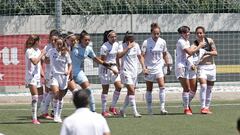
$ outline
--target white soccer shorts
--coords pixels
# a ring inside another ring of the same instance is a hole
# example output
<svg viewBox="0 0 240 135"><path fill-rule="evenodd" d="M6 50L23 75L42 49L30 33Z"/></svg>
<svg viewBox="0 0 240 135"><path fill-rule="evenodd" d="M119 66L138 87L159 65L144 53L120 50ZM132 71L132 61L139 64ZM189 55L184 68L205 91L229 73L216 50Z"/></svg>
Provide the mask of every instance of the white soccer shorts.
<svg viewBox="0 0 240 135"><path fill-rule="evenodd" d="M211 64L213 65L199 65L198 68L198 72L197 74L198 78L202 78L207 80L210 81L216 81L216 68L215 64Z"/></svg>
<svg viewBox="0 0 240 135"><path fill-rule="evenodd" d="M65 90L67 88L68 84L68 76L67 76L63 74L56 74L58 75L53 75L51 79L50 85L57 86L58 86L60 90Z"/></svg>

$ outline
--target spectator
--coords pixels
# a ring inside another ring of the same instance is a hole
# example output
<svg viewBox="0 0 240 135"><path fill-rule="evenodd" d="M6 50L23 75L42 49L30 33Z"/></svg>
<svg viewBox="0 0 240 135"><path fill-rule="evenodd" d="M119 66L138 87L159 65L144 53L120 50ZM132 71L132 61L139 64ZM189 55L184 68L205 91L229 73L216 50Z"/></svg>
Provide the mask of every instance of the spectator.
<svg viewBox="0 0 240 135"><path fill-rule="evenodd" d="M81 90L74 92L73 97L73 102L77 110L71 115L64 120L61 131L60 135L110 135L110 130L106 121L104 117L99 114L98 114L95 112L90 111L87 107L89 103L90 93L91 93L89 89L85 89L87 90Z"/></svg>

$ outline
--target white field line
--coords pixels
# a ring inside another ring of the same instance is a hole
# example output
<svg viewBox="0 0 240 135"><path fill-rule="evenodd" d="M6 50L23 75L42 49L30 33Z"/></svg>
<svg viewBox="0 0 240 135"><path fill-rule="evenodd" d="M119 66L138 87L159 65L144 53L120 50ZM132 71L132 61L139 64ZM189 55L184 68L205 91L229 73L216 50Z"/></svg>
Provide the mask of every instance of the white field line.
<svg viewBox="0 0 240 135"><path fill-rule="evenodd" d="M30 109L22 108L14 108L16 109L12 108L3 108L5 109L0 109L0 111L12 111L21 110L19 111L32 110L29 108ZM231 104L212 104L211 106L217 107L224 106L240 106L240 104L238 103L235 103ZM170 106L166 105L166 108L180 108L184 106L181 105L168 105ZM72 107L70 108L63 108L63 110L71 110L76 109ZM139 107L136 108L142 109L146 109L146 107L141 106ZM159 106L151 106L154 108L159 108ZM190 105L193 106L201 106L199 105ZM102 108L96 108L98 110Z"/></svg>

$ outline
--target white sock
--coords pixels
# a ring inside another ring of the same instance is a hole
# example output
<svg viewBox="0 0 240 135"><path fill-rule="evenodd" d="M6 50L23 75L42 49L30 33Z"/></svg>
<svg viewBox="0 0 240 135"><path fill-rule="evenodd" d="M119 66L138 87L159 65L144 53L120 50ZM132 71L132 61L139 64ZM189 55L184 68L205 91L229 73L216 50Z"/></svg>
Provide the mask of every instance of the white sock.
<svg viewBox="0 0 240 135"><path fill-rule="evenodd" d="M196 93L197 92L191 91L189 93L189 104L190 104L194 97Z"/></svg>
<svg viewBox="0 0 240 135"><path fill-rule="evenodd" d="M95 99L93 94L93 90L91 89L89 89L91 93L90 94L89 101L90 99L89 107L90 105L90 110L93 112L97 111L96 110L95 103Z"/></svg>
<svg viewBox="0 0 240 135"><path fill-rule="evenodd" d="M160 104L160 108L161 110L165 110L165 99L166 95L165 92L165 88L164 87L160 87L159 90L159 94Z"/></svg>
<svg viewBox="0 0 240 135"><path fill-rule="evenodd" d="M43 107L42 111L44 114L48 113L48 109L51 101L52 101L53 95L52 91L51 93L50 91L46 97L44 105L43 103Z"/></svg>
<svg viewBox="0 0 240 135"><path fill-rule="evenodd" d="M120 95L120 92L116 90L115 89L113 96L111 107L115 107Z"/></svg>
<svg viewBox="0 0 240 135"><path fill-rule="evenodd" d="M133 113L136 114L138 113L137 110L136 106L135 95L129 95L128 98L129 98L129 102L132 107Z"/></svg>
<svg viewBox="0 0 240 135"><path fill-rule="evenodd" d="M212 90L213 86L207 86L206 97L205 105L207 109L208 107L209 109L210 105L212 98Z"/></svg>
<svg viewBox="0 0 240 135"><path fill-rule="evenodd" d="M205 108L206 106L205 107L206 103L206 94L207 88L207 84L201 84L200 87L201 88L200 91L200 96L201 108Z"/></svg>
<svg viewBox="0 0 240 135"><path fill-rule="evenodd" d="M189 92L184 92L182 93L182 97L184 108L185 109L189 109Z"/></svg>
<svg viewBox="0 0 240 135"><path fill-rule="evenodd" d="M43 98L43 95L38 95L38 96L37 109L38 111L41 106Z"/></svg>
<svg viewBox="0 0 240 135"><path fill-rule="evenodd" d="M38 99L38 95L32 95L32 104L31 102L32 108L32 119L37 119L37 105Z"/></svg>
<svg viewBox="0 0 240 135"><path fill-rule="evenodd" d="M146 91L146 95L145 95L147 106L148 112L151 113L152 113L152 91Z"/></svg>
<svg viewBox="0 0 240 135"><path fill-rule="evenodd" d="M123 108L122 106L121 110L124 111L125 111L129 103L129 98L127 94L125 97Z"/></svg>
<svg viewBox="0 0 240 135"><path fill-rule="evenodd" d="M43 113L44 113L44 111L45 105L44 107L46 100L46 98L48 94L46 91L43 95L42 104L41 102L40 108L40 112Z"/></svg>
<svg viewBox="0 0 240 135"><path fill-rule="evenodd" d="M47 96L48 94L48 92L44 92L42 102L42 104L44 104Z"/></svg>
<svg viewBox="0 0 240 135"><path fill-rule="evenodd" d="M58 117L62 118L61 117L61 115L63 107L63 100L64 99L58 101L58 114L57 112Z"/></svg>
<svg viewBox="0 0 240 135"><path fill-rule="evenodd" d="M102 107L102 112L106 112L107 108L107 96L109 95L105 94L103 94L101 95Z"/></svg>
<svg viewBox="0 0 240 135"><path fill-rule="evenodd" d="M58 102L59 104L58 99L55 99L54 97L53 102L53 107L54 113L54 117L57 117L58 115Z"/></svg>

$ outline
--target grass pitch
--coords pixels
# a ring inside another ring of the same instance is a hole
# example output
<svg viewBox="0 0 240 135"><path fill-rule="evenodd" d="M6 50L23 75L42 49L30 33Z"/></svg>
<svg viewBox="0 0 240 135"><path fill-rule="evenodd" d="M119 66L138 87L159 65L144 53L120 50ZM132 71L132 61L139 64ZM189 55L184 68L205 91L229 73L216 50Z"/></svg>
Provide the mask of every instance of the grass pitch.
<svg viewBox="0 0 240 135"><path fill-rule="evenodd" d="M137 103L139 112L142 114L142 118L133 118L132 112L130 108L127 109L127 118L115 117L107 118L108 123L110 127L112 135L237 135L236 124L237 119L240 117L240 104L236 101L214 101L212 109L213 114L209 115L203 115L199 113L200 111L199 103L195 103L192 105L193 113L195 113L191 116L187 116L183 114L183 110L182 106L180 102L176 103L167 103L167 109L170 113L167 115L161 115L157 103L154 104L154 115L147 115L146 110L145 104ZM56 135L60 133L61 124L55 123L53 121L41 119L41 125L33 125L31 122L31 105L0 105L0 133L7 135ZM74 107L70 104L65 104L63 111L64 118L74 112ZM96 111L100 112L100 108ZM101 107L98 104L97 107Z"/></svg>

